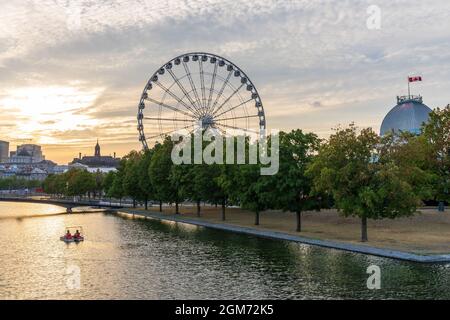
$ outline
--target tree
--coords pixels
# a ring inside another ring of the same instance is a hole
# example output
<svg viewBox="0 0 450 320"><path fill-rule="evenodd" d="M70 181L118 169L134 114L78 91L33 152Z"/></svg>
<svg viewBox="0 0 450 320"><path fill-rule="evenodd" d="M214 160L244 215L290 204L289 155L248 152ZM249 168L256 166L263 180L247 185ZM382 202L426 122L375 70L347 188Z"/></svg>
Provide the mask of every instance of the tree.
<svg viewBox="0 0 450 320"><path fill-rule="evenodd" d="M218 167L220 172L215 181L218 187L217 190L216 197L221 200L222 210L222 221L226 221L226 206L228 201L231 200L232 202L239 203L239 190L237 190L236 186L239 180L239 174L238 176L239 169L237 165L222 165Z"/></svg>
<svg viewBox="0 0 450 320"><path fill-rule="evenodd" d="M276 187L274 183L276 181L270 176L265 176L261 175L261 166L257 164L247 164L243 165L239 165L237 173L238 173L239 180L235 186L239 193L238 195L240 202L242 208L255 212L255 225L260 225L260 212L273 207L273 196Z"/></svg>
<svg viewBox="0 0 450 320"><path fill-rule="evenodd" d="M107 195L108 196L112 198L119 199L120 204L125 194L123 187L123 172L121 171L116 171L118 172L114 172L113 176L114 178L112 183L110 187L108 188Z"/></svg>
<svg viewBox="0 0 450 320"><path fill-rule="evenodd" d="M114 171L109 171L104 178L103 183L103 190L106 196L110 196L110 191L112 187L116 176L116 172Z"/></svg>
<svg viewBox="0 0 450 320"><path fill-rule="evenodd" d="M450 104L447 107L442 109L438 108L432 111L429 116L429 121L424 125L422 130L428 147L427 156L428 154L428 170L436 176L436 180L434 192L435 198L440 202L439 209L440 211L444 211L444 201L450 202Z"/></svg>
<svg viewBox="0 0 450 320"><path fill-rule="evenodd" d="M85 170L81 169L71 169L66 173L67 181L67 187L66 191L68 196L77 196L81 197L89 192L93 191L95 189L96 183L94 178L92 174Z"/></svg>
<svg viewBox="0 0 450 320"><path fill-rule="evenodd" d="M47 176L45 180L43 182L43 189L45 193L50 194L54 194L58 193L56 192L55 183L57 175L52 174L48 176Z"/></svg>
<svg viewBox="0 0 450 320"><path fill-rule="evenodd" d="M148 210L148 202L153 195L155 194L155 190L151 181L149 174L149 169L154 150L148 150L143 152L142 157L140 161L138 166L139 186L140 187L145 205L145 210Z"/></svg>
<svg viewBox="0 0 450 320"><path fill-rule="evenodd" d="M98 197L101 198L102 194L105 175L104 173L100 172L100 170L97 170L93 175L93 177L95 181L94 198Z"/></svg>
<svg viewBox="0 0 450 320"><path fill-rule="evenodd" d="M385 135L381 138L381 142L378 146L379 156L379 161L386 163L393 162L399 169L401 174L414 189L415 193L419 194L421 199L431 199L433 196L433 187L435 183L436 176L427 169L429 156L430 152L425 139L424 135L418 135L407 132L391 133Z"/></svg>
<svg viewBox="0 0 450 320"><path fill-rule="evenodd" d="M43 185L41 181L37 180L29 180L21 178L17 178L16 176L13 176L8 178L2 179L0 179L0 190L4 190L21 189L27 188L29 189L39 187Z"/></svg>
<svg viewBox="0 0 450 320"><path fill-rule="evenodd" d="M218 179L221 174L221 169L222 165L218 163L206 163L204 158L202 164L196 164L186 165L187 169L182 185L183 191L183 195L195 201L197 205L197 215L200 216L201 210L201 201L209 202L216 205L220 202L222 206L222 219L225 220L225 210L227 197L220 185ZM222 136L212 135L212 131L207 131L203 130L202 135L207 136L212 140L203 140L202 153L208 152L211 159L216 157L219 158L226 154L226 146ZM222 146L222 155L216 154L220 146ZM192 144L196 135L191 135ZM195 147L193 143L191 148L193 151ZM221 141L217 139L223 139Z"/></svg>
<svg viewBox="0 0 450 320"><path fill-rule="evenodd" d="M177 170L172 170L173 166L174 166L171 158L171 154L173 146L173 143L169 137L167 137L162 145L156 145L155 150L150 163L149 170L149 175L152 185L155 186L155 196L160 202L160 211L162 211L162 202L165 201L176 204L176 214L179 214L179 209L178 205L180 200L179 195L179 191L177 188Z"/></svg>
<svg viewBox="0 0 450 320"><path fill-rule="evenodd" d="M172 163L169 174L168 181L170 186L165 190L169 192L166 194L167 200L171 203L175 203L176 210L175 213L179 215L179 204L184 200L184 196L183 191L186 190L183 186L186 180L185 178L187 174L187 167L183 165L175 165Z"/></svg>
<svg viewBox="0 0 450 320"><path fill-rule="evenodd" d="M210 165L202 163L204 164L179 165L179 179L181 179L181 195L195 202L197 206L197 215L200 216L201 212L201 201L208 201L213 203L220 198L219 189L216 179L220 174L220 170L217 164L212 164Z"/></svg>
<svg viewBox="0 0 450 320"><path fill-rule="evenodd" d="M358 133L356 128L353 124L345 129L337 129L327 142L322 145L317 156L307 170L307 174L313 178L313 194L319 192L332 194L336 208L346 216L358 216L361 220L361 241L368 241L367 230L367 219L373 219L394 218L413 215L421 199L402 174L396 163L386 157L383 161L379 161L379 149L380 138L371 128L363 129Z"/></svg>
<svg viewBox="0 0 450 320"><path fill-rule="evenodd" d="M221 216L223 222L226 218L226 208L228 200L228 195L226 191L220 183L220 178L222 174L226 174L227 171L229 171L229 167L225 165L216 164L210 165L209 170L209 176L212 182L211 187L207 195L207 199L212 203L221 203Z"/></svg>
<svg viewBox="0 0 450 320"><path fill-rule="evenodd" d="M251 147L250 139L246 136L245 141L245 164L228 164L219 166L217 169L218 176L215 180L217 185L216 190L216 197L222 200L222 220L225 220L225 208L227 201L240 205L242 209L247 209L255 213L255 225L260 225L260 212L273 207L273 196L276 188L275 181L272 176L261 175L262 164L249 164L249 153L251 148L256 148L256 144ZM237 163L237 154L235 151L234 158L234 163Z"/></svg>
<svg viewBox="0 0 450 320"><path fill-rule="evenodd" d="M276 188L274 194L273 201L280 210L296 212L296 223L297 221L296 231L301 232L301 213L306 210L319 209L321 204L320 197L311 195L312 181L311 177L306 175L307 166L311 163L314 155L318 150L320 141L315 134L311 133L306 134L297 129L290 132L291 133L280 132L280 165L279 172L273 177L276 181Z"/></svg>
<svg viewBox="0 0 450 320"><path fill-rule="evenodd" d="M118 170L123 170L123 189L125 194L133 199L133 206L135 209L137 200L143 200L145 196L140 184L139 168L141 159L141 154L135 151L131 151L127 156L122 159L121 168Z"/></svg>

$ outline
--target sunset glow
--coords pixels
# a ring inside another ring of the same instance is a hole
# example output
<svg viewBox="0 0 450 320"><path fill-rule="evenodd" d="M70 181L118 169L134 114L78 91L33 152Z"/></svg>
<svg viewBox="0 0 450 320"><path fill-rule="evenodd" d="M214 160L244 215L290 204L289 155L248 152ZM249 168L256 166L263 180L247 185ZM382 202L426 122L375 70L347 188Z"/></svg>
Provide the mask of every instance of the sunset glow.
<svg viewBox="0 0 450 320"><path fill-rule="evenodd" d="M217 54L233 61L250 75L263 100L268 128L286 130L297 128L318 133L322 137L327 137L335 126L353 121L363 127L370 126L378 130L384 116L395 104L395 96L407 93L406 76L413 74L423 75L426 81L411 86L412 93L421 94L430 107L444 106L450 99L450 82L447 70L441 66L449 60L449 28L441 27L448 24L449 1L435 0L439 10L417 1L407 7L402 2L378 1L383 14L382 28L373 31L366 26L367 4L360 1L338 2L319 1L315 5L305 1L195 1L187 5L182 1L99 1L94 3L83 1L17 1L0 2L0 139L9 140L13 145L26 138L43 145L46 156L64 164L80 152L90 154L97 138L101 141L104 152L124 155L132 149L140 149L136 127L137 105L144 86L153 72L170 59L184 52L199 50ZM429 16L436 23L428 24Z"/></svg>

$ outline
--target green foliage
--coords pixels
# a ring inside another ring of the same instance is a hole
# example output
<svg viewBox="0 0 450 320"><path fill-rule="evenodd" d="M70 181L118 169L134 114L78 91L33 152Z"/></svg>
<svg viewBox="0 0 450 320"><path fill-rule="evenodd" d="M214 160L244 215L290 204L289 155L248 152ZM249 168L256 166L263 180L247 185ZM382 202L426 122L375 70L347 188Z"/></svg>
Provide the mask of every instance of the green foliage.
<svg viewBox="0 0 450 320"><path fill-rule="evenodd" d="M149 150L143 152L142 156L137 168L139 179L139 185L143 199L145 203L145 209L148 209L148 201L155 193L155 189L152 184L149 173L149 168L153 154L154 154L154 150Z"/></svg>
<svg viewBox="0 0 450 320"><path fill-rule="evenodd" d="M438 108L432 111L429 116L429 120L423 127L423 137L424 137L427 149L426 169L436 177L433 193L436 200L441 201L446 201L450 202L450 104L447 107L442 109Z"/></svg>
<svg viewBox="0 0 450 320"><path fill-rule="evenodd" d="M383 163L393 163L397 166L400 173L409 184L414 188L414 192L420 195L421 199L432 199L436 176L427 170L429 154L430 150L423 135L415 135L408 132L402 132L398 134L389 133L381 138L381 142L378 147L379 161Z"/></svg>
<svg viewBox="0 0 450 320"><path fill-rule="evenodd" d="M133 204L135 207L136 200L144 200L145 196L140 186L140 175L139 169L141 158L141 154L135 151L131 151L122 161L121 166L119 169L123 176L123 187L124 195L133 198Z"/></svg>
<svg viewBox="0 0 450 320"><path fill-rule="evenodd" d="M63 174L53 174L48 176L43 183L44 192L59 196L83 196L88 195L89 197L93 194L100 194L103 188L104 180L105 178L103 174L98 172L94 173L90 173L83 169L73 168Z"/></svg>
<svg viewBox="0 0 450 320"><path fill-rule="evenodd" d="M106 196L111 197L111 192L110 192L113 185L114 181L116 177L116 172L114 171L109 171L105 176L103 180L103 190Z"/></svg>
<svg viewBox="0 0 450 320"><path fill-rule="evenodd" d="M397 165L394 157L387 152L381 162L379 149L380 137L370 129L363 129L358 134L356 126L352 125L345 129L337 129L328 142L322 145L317 156L309 167L307 172L313 179L313 192L319 192L331 194L335 201L335 206L346 216L356 216L361 218L362 224L362 241L367 241L367 219L373 219L394 218L411 215L415 212L420 200L419 194L414 189Z"/></svg>
<svg viewBox="0 0 450 320"><path fill-rule="evenodd" d="M108 197L119 199L127 197L137 201L157 200L161 202L175 203L178 212L178 205L187 200L196 202L200 213L200 203L222 204L222 219L225 220L225 208L227 204L238 205L255 213L255 224L259 224L259 212L269 209L297 212L297 230L301 231L301 212L327 207L329 200L345 216L355 216L361 218L362 241L367 240L367 219L392 219L414 214L421 199L436 198L448 201L450 156L449 126L450 106L443 110L436 109L431 115L430 123L425 126L421 136L404 133L380 137L370 129L359 130L353 125L343 129L338 128L324 143L314 133L305 133L300 130L280 133L279 172L272 176L261 175L261 164L190 164L174 165L171 157L174 144L169 137L149 150L141 152L133 151L123 158L117 171L106 174L91 174L86 171L73 169L62 175L50 175L43 183L45 191L50 194L79 196L103 191ZM249 163L250 140L246 139L245 163ZM224 144L224 156L227 151Z"/></svg>
<svg viewBox="0 0 450 320"><path fill-rule="evenodd" d="M316 135L311 133L304 133L300 130L294 130L288 133L280 132L280 149L279 153L280 159L280 166L278 174L272 178L275 179L276 191L272 193L271 201L275 204L276 208L286 211L296 212L297 216L297 231L301 231L301 212L314 209L319 209L321 205L321 199L320 195L311 195L312 178L306 175L307 168L313 159L319 148L320 141Z"/></svg>
<svg viewBox="0 0 450 320"><path fill-rule="evenodd" d="M237 170L234 170L234 175L233 179L235 184L236 189L234 197L239 200L241 207L253 211L255 214L255 225L259 225L259 216L260 212L269 209L274 208L276 202L275 198L278 193L276 187L276 182L273 176L261 175L261 164L245 164L243 165L237 165ZM251 142L247 140L247 145L246 150L249 151Z"/></svg>
<svg viewBox="0 0 450 320"><path fill-rule="evenodd" d="M179 204L180 199L180 190L176 188L179 183L176 178L178 176L178 172L172 170L174 166L171 159L171 154L173 146L173 142L168 138L166 138L163 144L155 146L154 154L151 160L149 168L149 174L152 185L155 186L155 195L158 200L166 202Z"/></svg>
<svg viewBox="0 0 450 320"><path fill-rule="evenodd" d="M62 174L58 175L50 175L44 180L43 185L44 192L50 194L61 196L65 194L66 192L66 176Z"/></svg>
<svg viewBox="0 0 450 320"><path fill-rule="evenodd" d="M125 195L125 193L123 187L123 172L119 171L113 173L114 180L113 181L107 192L107 196L110 197L121 200Z"/></svg>
<svg viewBox="0 0 450 320"><path fill-rule="evenodd" d="M69 196L82 196L95 190L96 182L93 175L87 171L82 169L72 169L65 173L66 177L67 184L66 195Z"/></svg>
<svg viewBox="0 0 450 320"><path fill-rule="evenodd" d="M0 190L7 190L26 189L30 189L34 188L41 187L43 183L41 181L35 180L30 180L18 178L14 176L15 177L3 178L5 179L0 179Z"/></svg>

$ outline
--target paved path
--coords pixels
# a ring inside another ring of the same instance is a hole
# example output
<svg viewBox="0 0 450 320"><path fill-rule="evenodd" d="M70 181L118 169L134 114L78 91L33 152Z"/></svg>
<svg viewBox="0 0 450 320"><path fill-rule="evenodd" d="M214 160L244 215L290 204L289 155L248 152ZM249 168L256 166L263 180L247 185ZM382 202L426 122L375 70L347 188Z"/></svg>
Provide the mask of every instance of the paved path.
<svg viewBox="0 0 450 320"><path fill-rule="evenodd" d="M118 212L137 215L159 220L171 221L185 223L219 230L228 231L260 237L290 241L311 245L352 252L403 260L422 263L445 263L450 262L450 254L436 255L423 255L387 249L377 248L364 245L350 244L339 242L313 239L279 232L239 226L227 224L216 223L194 219L182 216L168 215L154 212L129 209L120 209Z"/></svg>

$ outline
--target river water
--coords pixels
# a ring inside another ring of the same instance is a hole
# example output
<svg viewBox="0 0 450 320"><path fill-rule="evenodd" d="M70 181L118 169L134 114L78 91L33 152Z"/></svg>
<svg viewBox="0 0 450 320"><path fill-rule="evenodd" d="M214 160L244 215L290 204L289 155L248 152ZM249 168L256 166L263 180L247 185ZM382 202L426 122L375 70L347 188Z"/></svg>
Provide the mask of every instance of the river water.
<svg viewBox="0 0 450 320"><path fill-rule="evenodd" d="M0 202L0 299L380 299L450 299L450 264L423 265L315 247L282 241L263 239L187 225L126 217L103 213L56 215L66 211L56 206ZM83 225L87 241L77 244L66 244L59 240L66 226ZM381 290L367 290L367 269L371 264L381 267Z"/></svg>

